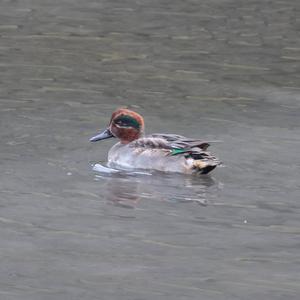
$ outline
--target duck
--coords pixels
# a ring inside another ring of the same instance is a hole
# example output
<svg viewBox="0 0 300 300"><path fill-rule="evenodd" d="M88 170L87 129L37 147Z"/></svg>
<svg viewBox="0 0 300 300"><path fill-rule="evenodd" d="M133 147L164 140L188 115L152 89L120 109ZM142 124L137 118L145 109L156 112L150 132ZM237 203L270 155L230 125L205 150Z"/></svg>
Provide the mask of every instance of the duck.
<svg viewBox="0 0 300 300"><path fill-rule="evenodd" d="M219 159L207 151L209 143L198 139L188 138L177 134L157 133L149 135L145 135L144 118L138 113L126 108L120 108L113 112L109 124L107 128L91 138L89 142L95 142L111 138L116 138L120 140L108 151L108 166L113 168L130 169L143 169L160 171L165 172L174 172L188 174L207 174L216 168L220 163Z"/></svg>

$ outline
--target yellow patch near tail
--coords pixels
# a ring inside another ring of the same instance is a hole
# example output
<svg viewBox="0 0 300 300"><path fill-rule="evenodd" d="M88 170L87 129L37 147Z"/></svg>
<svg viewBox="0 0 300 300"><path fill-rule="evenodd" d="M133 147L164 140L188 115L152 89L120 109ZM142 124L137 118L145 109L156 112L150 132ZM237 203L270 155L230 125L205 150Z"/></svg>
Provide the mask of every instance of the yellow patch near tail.
<svg viewBox="0 0 300 300"><path fill-rule="evenodd" d="M204 162L200 160L194 160L193 163L194 168L202 169L208 166L208 163L206 162Z"/></svg>

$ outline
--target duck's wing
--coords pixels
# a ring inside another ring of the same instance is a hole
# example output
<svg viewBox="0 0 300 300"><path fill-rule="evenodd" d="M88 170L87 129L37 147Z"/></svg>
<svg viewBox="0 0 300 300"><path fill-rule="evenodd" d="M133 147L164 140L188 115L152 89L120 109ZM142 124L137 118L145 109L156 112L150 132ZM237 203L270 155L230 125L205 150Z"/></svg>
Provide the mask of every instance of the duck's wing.
<svg viewBox="0 0 300 300"><path fill-rule="evenodd" d="M191 167L194 170L202 174L207 174L217 166L221 163L217 158L210 153L206 151L209 145L210 144L201 140L188 138L180 135L170 134L153 134L146 137L140 138L130 143L132 147L156 150L157 149L163 152L165 156L183 156L187 159L192 159L193 163Z"/></svg>
<svg viewBox="0 0 300 300"><path fill-rule="evenodd" d="M209 147L209 143L202 140L189 138L180 135L172 134L152 134L151 136L155 138L160 138L164 140L172 149L181 149L190 150L193 148L200 148L200 149L205 151Z"/></svg>
<svg viewBox="0 0 300 300"><path fill-rule="evenodd" d="M206 174L213 170L217 165L222 163L214 156L210 153L206 151L209 146L209 143L198 139L193 139L185 137L180 135L168 134L153 134L150 136L154 139L164 140L166 146L170 148L170 151L168 155L175 156L179 156L183 155L186 158L193 158L193 168L202 174Z"/></svg>
<svg viewBox="0 0 300 300"><path fill-rule="evenodd" d="M209 145L208 143L201 140L193 139L184 137L184 136L172 134L153 134L146 137L141 138L133 142L132 141L132 146L145 148L152 149L161 149L170 150L170 154L173 155L190 152L199 152L206 151Z"/></svg>

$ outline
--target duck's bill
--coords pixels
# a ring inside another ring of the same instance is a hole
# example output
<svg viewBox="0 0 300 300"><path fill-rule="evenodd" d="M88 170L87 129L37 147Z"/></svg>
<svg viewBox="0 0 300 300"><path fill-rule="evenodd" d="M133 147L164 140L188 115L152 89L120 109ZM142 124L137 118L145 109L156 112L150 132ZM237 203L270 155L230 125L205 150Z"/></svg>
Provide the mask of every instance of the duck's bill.
<svg viewBox="0 0 300 300"><path fill-rule="evenodd" d="M90 139L90 142L94 142L110 138L114 137L109 129L107 129L102 132L98 134Z"/></svg>

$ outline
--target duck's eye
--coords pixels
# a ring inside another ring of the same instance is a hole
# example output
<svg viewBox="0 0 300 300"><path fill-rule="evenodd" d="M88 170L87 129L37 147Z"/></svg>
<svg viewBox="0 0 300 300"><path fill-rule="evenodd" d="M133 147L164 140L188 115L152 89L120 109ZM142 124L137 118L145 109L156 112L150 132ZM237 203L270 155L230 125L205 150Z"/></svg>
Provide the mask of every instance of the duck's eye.
<svg viewBox="0 0 300 300"><path fill-rule="evenodd" d="M116 124L120 126L124 127L131 126L126 122L125 122L122 120L116 120L115 123Z"/></svg>

